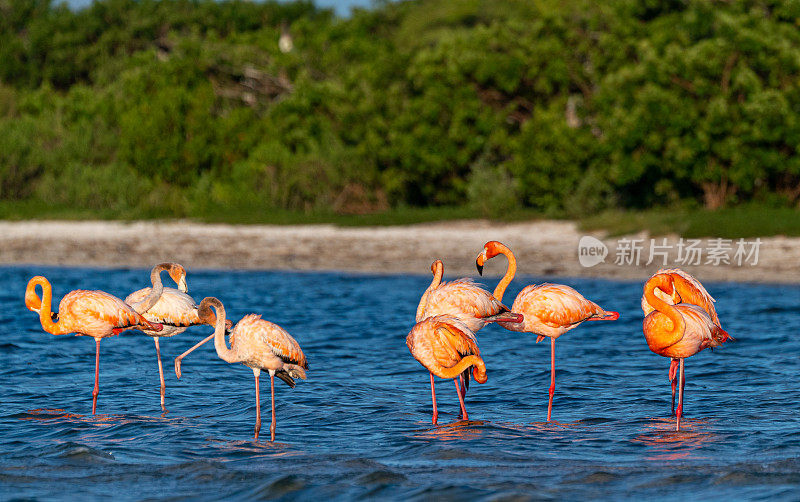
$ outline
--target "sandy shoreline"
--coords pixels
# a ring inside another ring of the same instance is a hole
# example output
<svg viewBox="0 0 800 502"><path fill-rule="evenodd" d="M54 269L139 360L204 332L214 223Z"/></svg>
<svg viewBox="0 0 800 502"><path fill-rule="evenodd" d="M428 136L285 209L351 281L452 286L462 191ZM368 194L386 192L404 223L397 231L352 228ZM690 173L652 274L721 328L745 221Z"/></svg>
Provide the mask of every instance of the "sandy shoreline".
<svg viewBox="0 0 800 502"><path fill-rule="evenodd" d="M385 227L338 227L331 225L310 225L288 226L203 224L183 221L158 222L56 221L0 221L0 263L104 267L149 267L160 261L178 261L188 268L306 270L338 270L371 273L405 273L428 274L431 261L437 257L444 261L446 275L476 275L474 259L487 240L500 240L513 249L518 259L519 273L538 276L599 277L640 280L662 267L664 256L657 253L649 266L645 265L650 255L651 239L646 234L607 239L601 234L587 234L578 230L574 223L562 221L537 221L517 223L499 223L477 220ZM716 242L705 239L694 245L701 253L699 266L677 262L678 236L670 236L664 244L661 237L654 240L655 250L666 254L667 267L682 267L702 280L719 281L800 283L800 238L772 237L759 239L757 264L754 255L736 257L737 241ZM579 241L584 234L599 238L609 250L604 262L592 267L581 266L578 256ZM501 275L505 269L505 259L499 258L487 263L485 275ZM755 239L748 239L743 244L748 252L753 251ZM625 251L641 245L639 265L634 253ZM641 239L632 245L630 239Z"/></svg>

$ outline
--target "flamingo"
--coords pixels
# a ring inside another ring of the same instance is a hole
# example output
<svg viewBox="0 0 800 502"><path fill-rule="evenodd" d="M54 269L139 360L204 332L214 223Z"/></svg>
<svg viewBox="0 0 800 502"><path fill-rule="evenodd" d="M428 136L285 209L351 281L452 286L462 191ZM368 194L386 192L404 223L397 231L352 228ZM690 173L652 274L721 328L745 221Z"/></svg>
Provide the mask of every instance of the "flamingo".
<svg viewBox="0 0 800 502"><path fill-rule="evenodd" d="M270 375L272 410L270 433L271 441L275 441L276 421L275 410L274 377L277 376L294 389L294 378L306 379L306 371L309 367L306 358L297 341L280 326L262 319L260 315L250 314L243 317L234 327L230 335L230 349L225 342L226 322L225 309L221 301L213 297L207 297L202 300L198 309L200 318L208 324L214 324L215 329L214 333L191 349L192 350L213 337L216 351L220 358L229 363L241 363L251 368L255 377L256 417L254 440L258 439L261 423L259 377L262 370L267 370ZM180 379L179 365L176 360L176 373ZM212 308L216 311L216 318Z"/></svg>
<svg viewBox="0 0 800 502"><path fill-rule="evenodd" d="M413 357L429 371L433 406L432 424L436 424L438 419L434 380L434 375L447 379L453 379L460 402L462 419L469 420L465 406L463 391L456 378L463 373L468 373L471 366L473 376L478 383L485 383L487 379L485 364L480 355L475 336L466 323L452 315L439 315L424 319L416 324L406 338L406 343Z"/></svg>
<svg viewBox="0 0 800 502"><path fill-rule="evenodd" d="M434 277L431 283L422 296L418 305L416 315L416 323L427 318L444 314L453 316L464 322L473 334L491 322L509 321L514 322L522 322L523 318L520 314L513 313L495 297L472 280L468 278L458 279L450 282L442 283L444 266L442 260L435 260L430 267ZM465 396L469 386L469 371L458 377L461 387L460 395Z"/></svg>
<svg viewBox="0 0 800 502"><path fill-rule="evenodd" d="M574 289L566 285L545 283L538 285L527 285L517 296L512 306L512 312L521 313L524 318L523 322L500 322L501 327L514 331L527 332L537 334L537 343L547 337L551 342L551 373L547 417L547 422L551 420L552 406L555 387L555 340L564 333L575 328L584 321L607 320L615 320L619 318L619 313L605 310L598 305L584 297ZM508 263L506 272L494 291L494 297L501 301L507 287L516 273L516 259L508 247L497 241L488 241L476 259L476 267L481 275L486 261L500 254L506 256Z"/></svg>
<svg viewBox="0 0 800 502"><path fill-rule="evenodd" d="M152 286L135 291L126 297L124 301L151 322L163 324L163 330L157 331L143 329L143 333L153 338L156 350L160 382L160 402L162 410L166 412L165 403L165 383L160 355L159 337L172 337L183 332L190 326L203 324L198 315L197 306L191 296L187 295L186 272L184 267L176 263L162 263L151 269L151 280ZM178 284L178 289L164 287L159 274L164 271L168 271L169 275Z"/></svg>
<svg viewBox="0 0 800 502"><path fill-rule="evenodd" d="M676 417L676 431L680 430L681 419L683 412L683 393L685 384L684 359L693 355L708 347L717 347L732 337L722 328L713 305L714 300L696 279L680 269L659 270L645 283L642 306L645 316L643 323L643 331L650 350L659 355L671 358L669 377L672 383L673 397L673 407ZM674 409L675 382L676 366L679 366L678 387L678 408Z"/></svg>
<svg viewBox="0 0 800 502"><path fill-rule="evenodd" d="M667 294L657 287L653 291L655 296L672 305L684 302L702 307L716 324L721 326L714 305L715 300L694 277L680 269L661 269L656 274L666 274L672 276L674 287L671 294ZM672 397L671 402L671 413L675 414L676 375L679 365L679 359L672 358L668 377L671 384ZM643 293L641 304L645 316L656 309L647 302Z"/></svg>
<svg viewBox="0 0 800 502"><path fill-rule="evenodd" d="M451 315L461 320L473 333L479 330L489 323L502 321L521 322L523 316L513 313L495 297L471 279L464 278L442 283L443 271L443 261L435 260L431 266L433 280L422 296L417 308L416 322L438 315Z"/></svg>
<svg viewBox="0 0 800 502"><path fill-rule="evenodd" d="M54 335L74 333L78 336L92 336L96 342L95 375L93 393L92 415L96 413L97 398L99 393L99 345L102 338L113 336L127 329L148 329L156 332L162 329L162 324L150 322L122 300L103 291L74 290L65 295L59 304L59 311L56 318L51 311L52 303L52 289L48 280L42 276L34 276L28 283L25 296L26 308L39 314L41 324L44 330ZM42 286L42 298L40 299L36 292L36 286Z"/></svg>

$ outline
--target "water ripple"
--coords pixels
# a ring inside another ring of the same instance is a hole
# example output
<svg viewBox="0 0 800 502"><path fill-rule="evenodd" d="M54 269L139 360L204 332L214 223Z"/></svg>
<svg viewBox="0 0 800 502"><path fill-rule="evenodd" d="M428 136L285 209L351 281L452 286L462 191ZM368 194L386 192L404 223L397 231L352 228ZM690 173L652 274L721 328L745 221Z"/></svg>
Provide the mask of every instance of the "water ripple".
<svg viewBox="0 0 800 502"><path fill-rule="evenodd" d="M669 361L649 352L641 332L640 284L597 280L562 280L603 305L622 312L620 321L583 326L558 339L553 423L545 422L549 381L549 349L531 336L487 326L478 336L490 379L484 386L473 382L467 400L470 421L459 420L459 407L452 383L437 381L439 424L432 425L428 373L409 356L405 343L419 296L430 281L426 276L376 276L330 273L192 272L188 279L194 297L220 296L233 319L254 311L282 325L299 340L311 362L310 378L291 389L281 383L276 388L277 442L252 441L256 404L251 370L219 360L210 344L185 359L181 381L173 377L172 358L212 331L207 327L194 328L162 343L168 413L161 413L154 349L150 339L134 331L102 342L98 416L90 415L95 345L86 337L54 337L45 333L21 301L27 278L38 273L50 277L57 299L71 289L104 289L120 297L145 284L147 270L97 270L49 267L0 267L5 292L0 295L3 331L0 397L0 498L65 499L114 496L120 500L163 499L362 499L366 498L520 500L608 498L796 499L800 483L800 386L799 287L708 283L723 323L738 341L687 360L684 430L676 433L670 410ZM262 379L262 438L269 425L269 392ZM519 278L507 293L511 299L524 284L542 279Z"/></svg>

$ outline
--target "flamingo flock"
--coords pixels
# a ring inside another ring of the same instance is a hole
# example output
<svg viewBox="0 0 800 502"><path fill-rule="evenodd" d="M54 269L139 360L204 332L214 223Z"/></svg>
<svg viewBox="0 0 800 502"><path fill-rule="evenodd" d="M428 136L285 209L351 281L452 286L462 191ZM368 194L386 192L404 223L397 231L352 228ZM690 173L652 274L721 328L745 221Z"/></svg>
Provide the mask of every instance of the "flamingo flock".
<svg viewBox="0 0 800 502"><path fill-rule="evenodd" d="M262 369L269 371L272 387L272 407L271 440L275 440L274 376L278 376L293 388L295 378L305 379L308 366L305 356L296 340L283 329L253 314L246 315L231 331L232 322L227 319L223 304L215 297L204 298L198 307L188 292L185 268L175 263L161 263L151 270L151 286L131 293L124 301L103 291L76 290L69 293L60 301L58 314L51 312L52 290L49 281L40 275L32 278L26 287L25 304L28 309L38 313L44 330L55 335L74 333L79 336L93 336L96 341L96 354L92 414L96 413L97 399L99 392L99 345L101 339L119 334L124 330L137 329L154 338L159 368L161 409L165 411L165 384L160 355L159 338L174 336L195 325L212 325L215 332L174 360L177 378L181 377L180 361L186 355L212 338L219 358L227 362L240 362L253 369L255 380L257 413L254 440L258 439L261 424L259 386L259 376ZM159 274L165 270L177 284L177 289L164 287ZM231 348L226 347L225 334L230 336ZM43 289L41 299L36 292L37 285Z"/></svg>
<svg viewBox="0 0 800 502"><path fill-rule="evenodd" d="M476 259L476 267L481 276L485 262L499 255L506 256L508 263L506 272L491 294L467 278L442 284L443 264L437 259L432 265L433 281L420 300L416 316L416 323L405 340L413 357L429 371L433 406L432 422L436 424L438 420L434 376L454 380L461 408L461 418L467 420L465 401L465 386L454 379L469 382L470 368L476 381L483 383L487 382L486 362L481 358L475 332L491 321L510 331L530 333L537 336L536 342L550 338L550 382L546 422L551 422L555 382L555 340L586 321L611 321L619 319L619 313L604 309L569 286L549 283L525 286L520 292L509 309L502 304L505 290L514 278L517 266L515 256L508 247L497 241L488 241ZM645 284L642 306L645 316L643 329L649 348L656 354L672 358L669 375L673 390L673 412L676 416L676 430L680 430L683 407L684 359L706 348L717 346L732 338L722 329L713 305L714 300L697 280L682 270L659 270ZM677 410L674 404L676 386L679 394ZM679 376L676 384L676 373L679 367Z"/></svg>
<svg viewBox="0 0 800 502"><path fill-rule="evenodd" d="M25 295L25 307L38 314L43 331L56 335L71 334L94 337L96 343L94 387L92 393L92 415L96 413L99 385L100 341L126 330L138 330L154 339L159 372L161 409L166 413L164 376L158 339L178 335L193 326L212 326L214 332L174 359L175 374L180 380L182 359L212 339L218 357L227 363L240 363L252 369L255 382L256 420L253 440L258 440L261 424L260 395L260 376L262 369L270 375L271 413L270 440L276 440L275 376L294 389L296 379L305 380L309 364L298 342L281 327L254 314L248 314L235 324L227 317L224 305L215 297L204 298L198 305L188 293L185 268L177 263L162 263L153 267L150 276L151 285L131 293L123 300L102 291L77 290L67 293L60 301L57 312L52 311L52 287L46 278L37 275L28 282ZM507 257L507 270L492 293L468 278L442 283L445 266L437 259L431 265L433 279L418 303L414 325L405 340L412 355L430 374L433 425L438 421L434 376L453 380L460 406L460 418L467 421L466 396L471 378L482 384L487 382L487 364L481 356L476 333L491 322L511 331L535 334L538 342L550 338L550 385L546 421L551 421L555 382L555 340L586 321L613 321L619 318L619 312L604 309L569 286L548 283L523 287L510 308L502 303L505 291L514 278L517 267L516 257L508 247L497 241L488 241L477 256L476 267L481 276L485 262L499 255ZM669 380L672 386L672 407L676 420L676 430L680 430L683 411L684 359L733 339L722 327L714 307L715 301L695 278L680 269L659 270L645 282L641 304L644 313L643 330L648 347L656 354L670 358ZM165 287L160 277L166 271L178 288ZM676 388L679 402L675 408Z"/></svg>

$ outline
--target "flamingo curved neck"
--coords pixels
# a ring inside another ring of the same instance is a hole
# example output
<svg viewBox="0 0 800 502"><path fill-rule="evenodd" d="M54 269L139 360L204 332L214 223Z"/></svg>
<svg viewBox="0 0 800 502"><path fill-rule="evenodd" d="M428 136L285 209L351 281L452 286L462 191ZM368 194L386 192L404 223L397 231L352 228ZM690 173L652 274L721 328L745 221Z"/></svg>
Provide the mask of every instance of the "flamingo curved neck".
<svg viewBox="0 0 800 502"><path fill-rule="evenodd" d="M152 308L157 302L163 293L163 285L160 274L167 268L163 263L154 267L151 271L151 282L152 286L150 292L139 302L133 306L137 312L142 313L146 312Z"/></svg>
<svg viewBox="0 0 800 502"><path fill-rule="evenodd" d="M46 278L40 276L34 278L29 282L28 287L29 293L36 297L35 289L37 285L42 286L42 292L41 305L38 312L41 324L44 330L52 334L61 334L65 333L59 323L55 323L52 318L52 289L50 284Z"/></svg>
<svg viewBox="0 0 800 502"><path fill-rule="evenodd" d="M422 319L429 294L434 289L438 288L441 283L443 276L443 265L440 264L435 267L431 283L422 296L418 305L416 316L416 321L418 322L422 320Z"/></svg>
<svg viewBox="0 0 800 502"><path fill-rule="evenodd" d="M666 291L672 288L671 280L668 276L662 275L656 275L648 280L644 289L644 294L647 301L653 308L667 316L671 323L672 328L664 333L665 337L658 340L658 348L665 348L675 344L683 338L686 326L684 318L674 306L667 303L663 300L656 296L654 291L656 287Z"/></svg>
<svg viewBox="0 0 800 502"><path fill-rule="evenodd" d="M214 305L216 312L216 318L214 336L214 344L216 352L221 359L229 363L239 362L239 360L236 356L235 352L230 348L228 348L225 340L226 324L226 313L224 307L221 303Z"/></svg>
<svg viewBox="0 0 800 502"><path fill-rule="evenodd" d="M474 355L470 355L465 357L455 365L449 368L441 368L437 375L443 378L451 379L455 378L471 366L475 366L477 371L473 371L476 377L476 381L482 382L478 378L478 374L481 374L485 376L485 365L483 361L480 357ZM485 383L485 378L483 380Z"/></svg>
<svg viewBox="0 0 800 502"><path fill-rule="evenodd" d="M493 293L494 296L497 300L502 301L503 296L507 287L513 279L517 270L517 266L515 257L509 248L501 244L497 244L498 254L502 254L507 257L508 263L506 273L496 287Z"/></svg>

